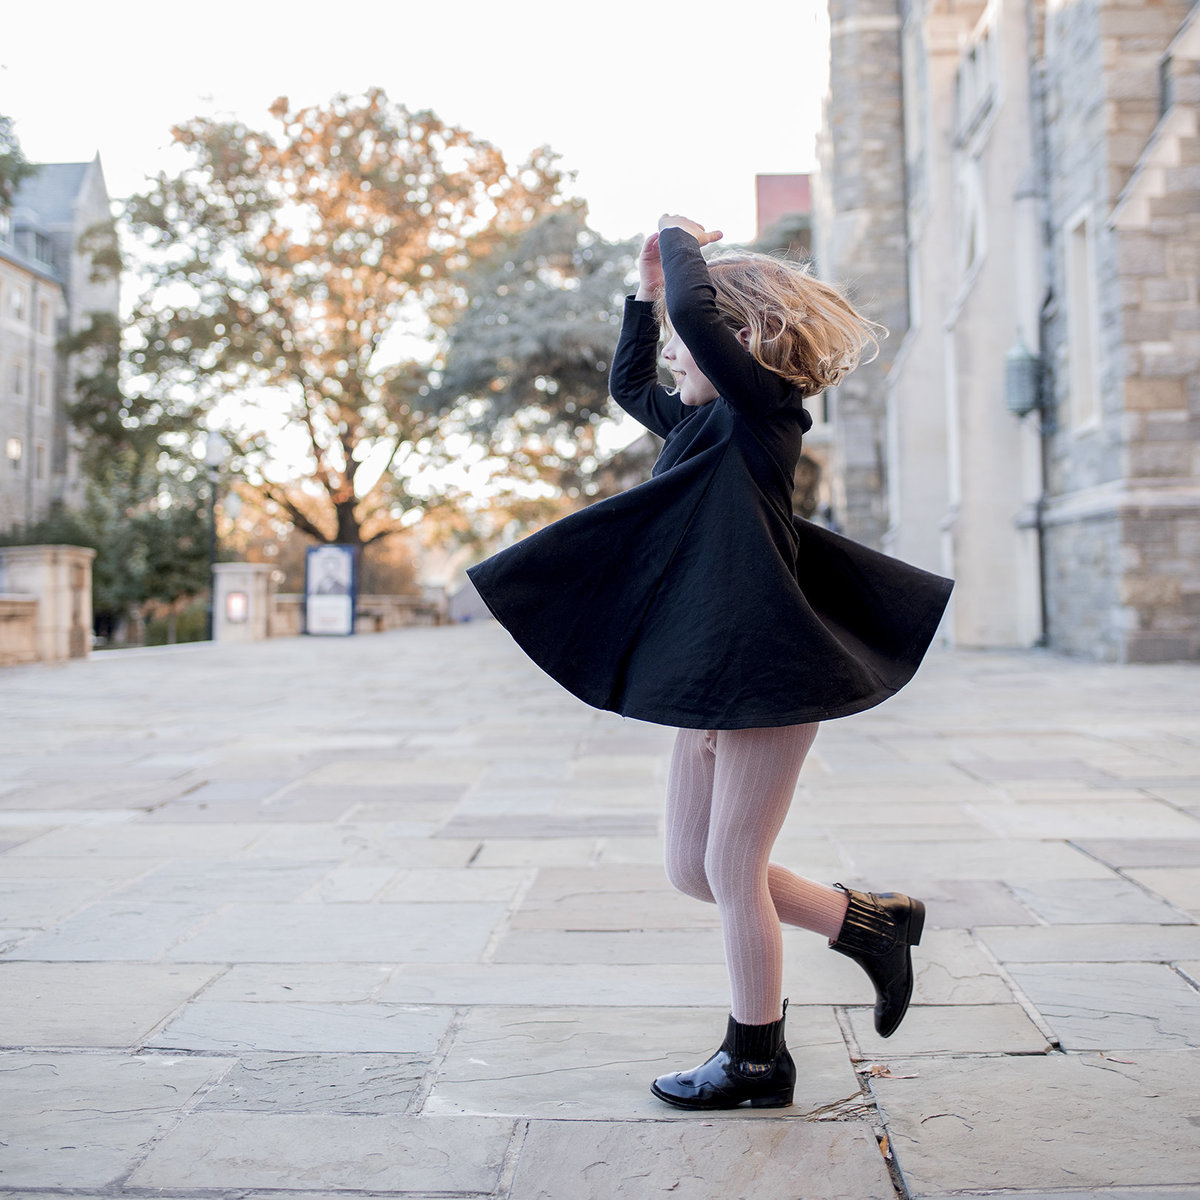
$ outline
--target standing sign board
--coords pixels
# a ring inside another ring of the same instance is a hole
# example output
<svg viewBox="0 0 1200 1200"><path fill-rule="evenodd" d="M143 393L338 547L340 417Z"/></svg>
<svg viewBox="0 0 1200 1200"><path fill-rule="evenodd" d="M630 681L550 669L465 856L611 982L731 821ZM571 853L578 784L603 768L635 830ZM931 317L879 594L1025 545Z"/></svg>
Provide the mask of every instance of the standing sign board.
<svg viewBox="0 0 1200 1200"><path fill-rule="evenodd" d="M344 636L353 634L357 585L355 547L335 544L309 548L306 557L305 586L305 633L312 635Z"/></svg>

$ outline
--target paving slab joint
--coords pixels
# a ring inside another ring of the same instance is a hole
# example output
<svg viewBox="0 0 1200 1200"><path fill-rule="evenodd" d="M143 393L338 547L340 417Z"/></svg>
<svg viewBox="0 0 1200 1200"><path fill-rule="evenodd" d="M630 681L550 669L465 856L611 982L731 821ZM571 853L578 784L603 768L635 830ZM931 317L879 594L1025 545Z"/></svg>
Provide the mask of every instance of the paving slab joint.
<svg viewBox="0 0 1200 1200"><path fill-rule="evenodd" d="M1176 963L1172 963L1169 968L1187 984L1196 991L1200 991L1200 971L1198 971L1196 976L1190 975Z"/></svg>
<svg viewBox="0 0 1200 1200"><path fill-rule="evenodd" d="M411 1096L405 1112L409 1115L423 1115L424 1107L442 1070L449 1054L465 1022L470 1010L465 1007L456 1007L435 1050L429 1057L427 1069Z"/></svg>
<svg viewBox="0 0 1200 1200"><path fill-rule="evenodd" d="M969 930L970 937L981 955L993 965L1018 1004L1046 1041L1051 1052L1062 1051L1061 1040L1024 991L1003 964L973 930Z"/></svg>
<svg viewBox="0 0 1200 1200"><path fill-rule="evenodd" d="M859 1043L849 1016L848 1006L839 1005L833 1007L833 1013L846 1046L849 1057L852 1063L862 1061L866 1058Z"/></svg>
<svg viewBox="0 0 1200 1200"><path fill-rule="evenodd" d="M1112 868L1118 877L1144 894L1152 900L1165 906L1181 916L1190 924L1196 924L1196 920L1192 913L1158 892L1145 883L1127 874L1127 868Z"/></svg>
<svg viewBox="0 0 1200 1200"><path fill-rule="evenodd" d="M911 1200L911 1194L906 1183L897 1157L891 1147L889 1134L885 1126L881 1125L874 1131L877 1142L887 1170L890 1182L895 1192L897 1200Z"/></svg>
<svg viewBox="0 0 1200 1200"><path fill-rule="evenodd" d="M499 1200L510 1200L515 1182L516 1174L529 1130L532 1122L528 1119L517 1121L511 1138L503 1159L494 1196Z"/></svg>
<svg viewBox="0 0 1200 1200"><path fill-rule="evenodd" d="M526 900L536 881L538 873L537 869L530 869L525 879L516 889L509 902L503 917L497 922L485 947L480 956L480 963L490 963L494 961L497 949L511 931L512 921ZM483 849L482 841L476 855Z"/></svg>
<svg viewBox="0 0 1200 1200"><path fill-rule="evenodd" d="M239 1058L225 1054L190 1055L185 1051L170 1051L171 1057L202 1057L227 1060L225 1070L217 1072L206 1082L196 1089L189 1098L175 1113L172 1121L164 1122L164 1126L139 1146L138 1151L123 1173L106 1188L98 1189L105 1195L123 1196L127 1194L126 1188L133 1175L143 1166L154 1150L189 1118L205 1098L223 1081L225 1077L239 1062ZM161 1051L152 1051L145 1055L161 1057ZM141 1189L132 1189L131 1194L137 1195ZM140 1052L129 1057L142 1057Z"/></svg>
<svg viewBox="0 0 1200 1200"><path fill-rule="evenodd" d="M230 964L225 964L214 970L212 976L165 1015L134 1047L135 1053L144 1053L149 1045L153 1045L153 1039L167 1029L169 1025L181 1015L184 1009L197 1000L216 983L228 975L231 969ZM188 1051L172 1051L186 1054ZM222 1053L214 1057L226 1057ZM159 1053L157 1047L153 1053Z"/></svg>
<svg viewBox="0 0 1200 1200"><path fill-rule="evenodd" d="M1127 874L1128 867L1115 866L1104 859L1081 843L1068 839L1067 844L1073 849L1100 865L1111 871L1120 879L1156 903L1162 904L1181 916L1189 924L1196 924L1193 914L1161 895L1144 882ZM1167 804L1186 815L1192 815L1186 806L1178 805L1158 797L1154 797L1158 802Z"/></svg>

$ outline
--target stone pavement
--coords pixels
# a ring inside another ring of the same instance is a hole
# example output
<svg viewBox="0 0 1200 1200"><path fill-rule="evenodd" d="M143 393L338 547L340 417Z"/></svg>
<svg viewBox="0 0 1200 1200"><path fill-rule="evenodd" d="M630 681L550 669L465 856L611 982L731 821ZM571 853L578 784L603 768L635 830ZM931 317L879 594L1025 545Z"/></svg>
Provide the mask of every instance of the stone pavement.
<svg viewBox="0 0 1200 1200"><path fill-rule="evenodd" d="M430 1197L835 1200L978 1195L1200 1199L1200 666L1104 667L1037 654L935 654L908 691L875 711L822 729L775 857L817 878L914 891L930 901L914 1010L889 1043L873 1036L866 977L810 933L786 931L789 1038L801 1076L794 1109L692 1115L660 1105L646 1091L653 1075L703 1060L723 1034L727 989L714 910L670 891L660 867L660 807L670 732L588 710L541 677L492 623L335 640L307 639L113 654L63 666L10 668L0 686L0 1195L214 1198Z"/></svg>

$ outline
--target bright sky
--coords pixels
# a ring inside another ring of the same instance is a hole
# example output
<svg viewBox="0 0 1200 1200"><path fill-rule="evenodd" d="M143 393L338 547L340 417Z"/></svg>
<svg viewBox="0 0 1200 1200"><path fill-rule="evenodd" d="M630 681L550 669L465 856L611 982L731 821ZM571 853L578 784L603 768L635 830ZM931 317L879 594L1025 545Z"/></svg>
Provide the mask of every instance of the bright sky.
<svg viewBox="0 0 1200 1200"><path fill-rule="evenodd" d="M266 108L281 93L302 105L377 86L411 108L426 108L500 146L512 160L547 142L577 174L576 190L590 202L593 227L612 239L648 232L661 211L680 211L738 241L754 236L754 174L806 172L815 168L815 137L827 75L827 39L823 0L750 0L739 5L618 0L577 9L561 0L503 4L490 0L361 0L348 4L295 0L281 7L252 0L209 0L193 6L129 0L114 4L64 0L52 5L10 5L5 11L0 48L0 112L13 118L26 155L34 161L79 161L100 152L111 195L125 197L162 164L171 124L197 114L235 114L252 125L269 126Z"/></svg>
<svg viewBox="0 0 1200 1200"><path fill-rule="evenodd" d="M737 242L755 234L755 174L811 172L828 70L826 0L748 0L740 5L617 0L578 9L560 0L502 4L492 0L358 0L343 4L296 0L280 7L255 0L207 0L191 6L144 0L60 0L55 5L8 5L0 29L0 113L11 117L26 156L33 161L81 161L100 153L109 193L119 199L142 189L146 177L169 165L170 126L196 115L236 116L252 126L271 128L268 106L282 94L298 107L378 86L411 109L425 108L499 146L513 163L547 143L576 176L575 191L589 202L592 226L611 240L649 233L663 211L681 212ZM303 437L290 441L285 419L269 407L246 417L270 431L278 461L297 473L304 458ZM641 431L629 420L604 430L604 449L614 450Z"/></svg>

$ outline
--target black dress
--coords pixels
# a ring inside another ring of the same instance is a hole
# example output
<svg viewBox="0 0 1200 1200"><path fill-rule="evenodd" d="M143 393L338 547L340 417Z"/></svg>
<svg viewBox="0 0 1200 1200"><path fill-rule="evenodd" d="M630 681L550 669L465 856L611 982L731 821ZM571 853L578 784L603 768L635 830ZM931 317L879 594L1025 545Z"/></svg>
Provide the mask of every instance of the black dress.
<svg viewBox="0 0 1200 1200"><path fill-rule="evenodd" d="M484 601L533 661L569 691L593 706L654 723L687 728L732 729L791 725L845 716L877 705L909 681L931 643L953 584L792 516L793 481L803 434L812 423L797 391L746 353L717 310L708 271L695 237L669 228L660 237L669 318L719 398L701 407L687 408L657 380L658 329L651 304L629 299L611 373L611 394L624 409L666 441L648 482L561 519L467 571Z"/></svg>

